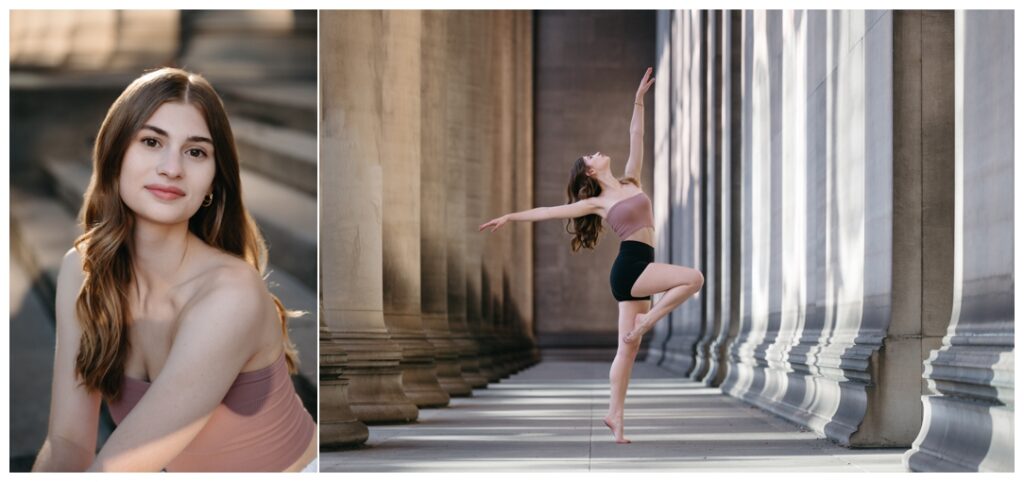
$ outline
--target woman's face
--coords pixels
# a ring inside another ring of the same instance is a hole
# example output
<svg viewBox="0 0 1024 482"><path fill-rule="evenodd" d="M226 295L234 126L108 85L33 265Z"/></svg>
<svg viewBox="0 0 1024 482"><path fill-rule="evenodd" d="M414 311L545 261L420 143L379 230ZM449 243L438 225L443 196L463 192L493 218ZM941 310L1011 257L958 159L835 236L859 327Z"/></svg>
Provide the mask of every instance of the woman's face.
<svg viewBox="0 0 1024 482"><path fill-rule="evenodd" d="M161 224L175 224L185 222L200 209L205 197L211 190L216 167L211 134L201 113L194 105L178 102L167 102L160 106L133 137L124 156L119 178L120 196L129 208L139 217Z"/></svg>
<svg viewBox="0 0 1024 482"><path fill-rule="evenodd" d="M610 158L599 151L589 155L583 156L584 162L588 166L587 176L592 176L597 172L607 169L610 163Z"/></svg>

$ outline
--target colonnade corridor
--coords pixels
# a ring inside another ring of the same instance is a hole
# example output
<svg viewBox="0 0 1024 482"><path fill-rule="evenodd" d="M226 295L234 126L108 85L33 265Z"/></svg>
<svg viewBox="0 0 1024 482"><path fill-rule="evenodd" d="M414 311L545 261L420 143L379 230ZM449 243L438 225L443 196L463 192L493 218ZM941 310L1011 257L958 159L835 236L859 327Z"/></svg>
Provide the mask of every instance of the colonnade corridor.
<svg viewBox="0 0 1024 482"><path fill-rule="evenodd" d="M322 472L489 471L821 471L830 472L907 472L900 460L906 448L868 449L846 449L798 426L701 383L682 378L650 363L636 363L626 403L626 436L634 443L618 445L601 420L607 410L608 384L607 378L611 357L577 356L568 351L552 355L541 353L544 361L485 388L473 390L472 396L452 398L448 408L421 409L417 423L373 426L366 444L356 449L321 453Z"/></svg>

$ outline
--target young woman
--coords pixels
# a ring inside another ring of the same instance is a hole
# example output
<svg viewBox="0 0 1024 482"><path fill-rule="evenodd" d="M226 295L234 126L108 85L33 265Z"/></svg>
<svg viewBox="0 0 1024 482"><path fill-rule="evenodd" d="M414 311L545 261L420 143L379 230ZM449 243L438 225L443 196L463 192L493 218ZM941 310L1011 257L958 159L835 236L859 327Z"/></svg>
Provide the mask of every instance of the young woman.
<svg viewBox="0 0 1024 482"><path fill-rule="evenodd" d="M566 227L573 236L571 247L574 252L582 248L594 249L601 231L601 218L606 219L622 241L610 274L611 292L618 302L618 349L610 370L610 398L609 409L604 421L619 443L631 443L624 436L624 404L628 383L641 338L659 320L699 290L703 284L703 274L692 268L654 262L654 234L651 202L640 186L643 152L643 102L645 94L653 83L652 68L648 68L636 93L630 129L630 148L623 178L617 178L611 173L609 157L599 152L578 158L572 166L567 190L568 204L550 207L542 207L504 215L480 226L481 230L490 227L492 232L509 221L537 221L549 219L571 219ZM654 306L650 307L651 294L665 292Z"/></svg>
<svg viewBox="0 0 1024 482"><path fill-rule="evenodd" d="M242 203L238 158L231 130L220 98L204 78L178 69L166 68L145 74L131 83L112 105L99 131L93 151L94 170L81 213L84 232L66 254L58 278L56 302L56 348L48 433L33 468L40 471L302 471L316 468L316 426L293 389L289 375L295 371L298 359L287 335L286 312L280 301L267 290L262 275L267 256L263 238ZM106 400L117 426L97 455L96 444L101 397Z"/></svg>

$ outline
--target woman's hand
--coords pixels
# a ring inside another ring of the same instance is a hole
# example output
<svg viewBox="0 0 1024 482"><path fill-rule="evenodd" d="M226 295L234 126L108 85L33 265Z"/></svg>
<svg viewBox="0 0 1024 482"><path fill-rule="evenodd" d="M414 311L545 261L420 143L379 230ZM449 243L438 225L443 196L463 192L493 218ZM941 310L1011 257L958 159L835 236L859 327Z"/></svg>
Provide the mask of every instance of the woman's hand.
<svg viewBox="0 0 1024 482"><path fill-rule="evenodd" d="M654 82L655 79L650 76L653 72L653 68L649 67L646 71L642 80L638 88L636 95L636 102L643 102L644 97L647 92L649 88Z"/></svg>
<svg viewBox="0 0 1024 482"><path fill-rule="evenodd" d="M478 231L481 231L488 227L492 227L491 232L495 231L507 222L508 222L511 216L507 214L500 217L491 220L481 225L480 226Z"/></svg>

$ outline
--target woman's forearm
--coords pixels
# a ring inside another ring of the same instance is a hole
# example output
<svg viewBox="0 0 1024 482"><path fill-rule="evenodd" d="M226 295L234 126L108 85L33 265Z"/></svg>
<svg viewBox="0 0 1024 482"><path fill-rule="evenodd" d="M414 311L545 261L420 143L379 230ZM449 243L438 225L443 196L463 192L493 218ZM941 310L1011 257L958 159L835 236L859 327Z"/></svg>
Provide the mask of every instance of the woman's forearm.
<svg viewBox="0 0 1024 482"><path fill-rule="evenodd" d="M630 126L630 131L631 137L638 136L642 138L644 131L644 114L643 97L635 99Z"/></svg>
<svg viewBox="0 0 1024 482"><path fill-rule="evenodd" d="M549 208L547 207L538 207L529 210L511 213L509 215L509 220L516 221L539 221L549 219L550 216L547 216Z"/></svg>
<svg viewBox="0 0 1024 482"><path fill-rule="evenodd" d="M32 472L77 472L84 471L92 462L95 456L87 450L69 441L64 440L59 437L47 437L37 455L32 468Z"/></svg>

